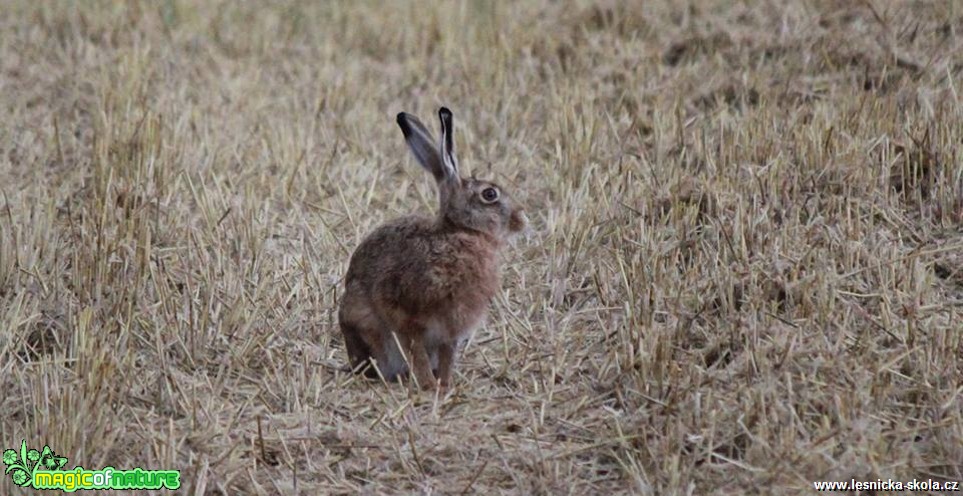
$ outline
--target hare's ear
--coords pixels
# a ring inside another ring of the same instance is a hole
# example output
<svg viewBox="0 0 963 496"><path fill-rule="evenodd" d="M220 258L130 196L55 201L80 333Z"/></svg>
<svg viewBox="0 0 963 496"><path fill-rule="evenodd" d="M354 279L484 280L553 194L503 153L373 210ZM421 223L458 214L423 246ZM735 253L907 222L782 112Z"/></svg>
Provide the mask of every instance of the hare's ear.
<svg viewBox="0 0 963 496"><path fill-rule="evenodd" d="M439 117L441 124L441 135L440 152L442 159L445 174L447 179L457 179L459 175L457 159L455 155L453 135L453 117L451 111L445 107L439 108Z"/></svg>
<svg viewBox="0 0 963 496"><path fill-rule="evenodd" d="M397 115L396 120L403 133L408 146L419 163L435 177L436 181L441 181L446 177L442 158L436 146L434 138L425 126L415 116L402 112Z"/></svg>

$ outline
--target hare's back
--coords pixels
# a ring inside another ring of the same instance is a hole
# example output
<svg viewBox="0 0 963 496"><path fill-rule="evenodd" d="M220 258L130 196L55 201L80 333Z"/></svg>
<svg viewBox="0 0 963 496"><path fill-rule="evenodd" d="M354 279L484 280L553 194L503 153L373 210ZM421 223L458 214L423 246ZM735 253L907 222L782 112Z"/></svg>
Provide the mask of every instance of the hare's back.
<svg viewBox="0 0 963 496"><path fill-rule="evenodd" d="M356 249L350 261L346 280L367 280L371 282L378 277L403 268L403 266L423 260L430 249L431 236L435 228L435 222L428 217L413 215L392 220L380 226L366 237Z"/></svg>

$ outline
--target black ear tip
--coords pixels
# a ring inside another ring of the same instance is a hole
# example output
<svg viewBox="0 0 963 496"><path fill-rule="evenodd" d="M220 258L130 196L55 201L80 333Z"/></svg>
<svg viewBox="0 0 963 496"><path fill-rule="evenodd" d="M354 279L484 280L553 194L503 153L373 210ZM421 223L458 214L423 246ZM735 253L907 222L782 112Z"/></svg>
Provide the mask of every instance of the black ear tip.
<svg viewBox="0 0 963 496"><path fill-rule="evenodd" d="M403 112L399 112L396 117L396 121L402 130L403 133L407 136L410 130L407 113Z"/></svg>
<svg viewBox="0 0 963 496"><path fill-rule="evenodd" d="M446 107L441 107L439 110L439 114L440 118L445 119L451 119L452 115L452 112Z"/></svg>

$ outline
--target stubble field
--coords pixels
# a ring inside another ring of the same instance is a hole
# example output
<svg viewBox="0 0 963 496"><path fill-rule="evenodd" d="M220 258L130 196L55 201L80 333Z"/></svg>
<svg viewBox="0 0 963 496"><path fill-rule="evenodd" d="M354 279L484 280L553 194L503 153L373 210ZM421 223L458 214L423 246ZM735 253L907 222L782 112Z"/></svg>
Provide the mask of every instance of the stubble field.
<svg viewBox="0 0 963 496"><path fill-rule="evenodd" d="M811 492L813 480L963 480L963 9L957 2L710 1L342 2L60 2L11 0L0 8L0 363L0 449L46 445L83 467L180 469L184 494L491 494L790 494ZM435 127L440 104L453 109L462 170L503 183L526 207L534 231L505 252L504 282L487 322L461 354L452 392L445 398L366 381L340 371L347 362L335 316L349 254L367 232L391 217L435 208L434 184L409 156L393 116L405 109ZM4 475L0 493L20 493Z"/></svg>

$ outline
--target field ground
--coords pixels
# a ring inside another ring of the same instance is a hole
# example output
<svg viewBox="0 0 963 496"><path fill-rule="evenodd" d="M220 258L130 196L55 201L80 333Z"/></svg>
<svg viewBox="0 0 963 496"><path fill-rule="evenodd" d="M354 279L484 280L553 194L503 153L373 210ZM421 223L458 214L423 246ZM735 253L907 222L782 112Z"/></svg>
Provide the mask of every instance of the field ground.
<svg viewBox="0 0 963 496"><path fill-rule="evenodd" d="M182 470L184 494L456 493L579 494L808 494L814 480L963 479L963 5L957 2L734 1L316 2L67 2L10 0L0 11L0 448L48 445L76 466ZM504 285L487 324L462 353L453 392L444 399L361 380L339 371L346 359L334 317L349 254L365 233L387 218L434 208L434 185L408 155L393 115L404 109L429 121L442 103L453 108L463 169L502 182L527 206L535 233L505 252ZM0 492L19 494L4 476Z"/></svg>

